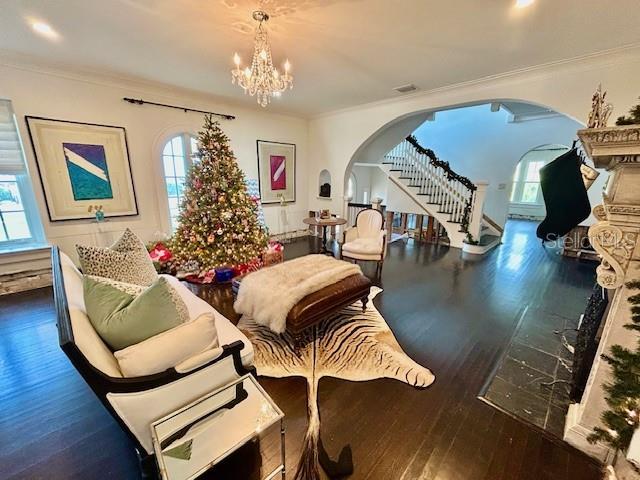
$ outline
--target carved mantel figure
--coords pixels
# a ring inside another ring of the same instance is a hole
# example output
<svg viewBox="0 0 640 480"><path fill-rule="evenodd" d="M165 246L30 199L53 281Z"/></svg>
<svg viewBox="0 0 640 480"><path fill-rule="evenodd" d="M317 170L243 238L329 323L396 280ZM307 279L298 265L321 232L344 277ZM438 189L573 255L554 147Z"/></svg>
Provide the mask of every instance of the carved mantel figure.
<svg viewBox="0 0 640 480"><path fill-rule="evenodd" d="M605 288L614 289L622 286L629 263L633 260L640 260L640 250L638 246L638 237L640 230L640 125L585 129L577 132L586 151L592 159L596 167L608 169L610 176L603 197L603 204L595 207L593 212L598 221L589 230L590 240L594 248L602 258L601 264L597 269L598 283Z"/></svg>

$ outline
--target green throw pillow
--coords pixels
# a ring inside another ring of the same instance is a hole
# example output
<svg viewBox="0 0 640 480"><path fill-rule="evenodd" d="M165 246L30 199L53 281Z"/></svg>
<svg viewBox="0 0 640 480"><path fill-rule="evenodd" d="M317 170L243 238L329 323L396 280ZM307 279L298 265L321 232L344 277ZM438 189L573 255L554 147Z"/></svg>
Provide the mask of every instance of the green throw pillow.
<svg viewBox="0 0 640 480"><path fill-rule="evenodd" d="M83 283L86 311L90 321L96 331L112 350L120 350L175 327L188 320L187 308L177 292L162 276L148 287L143 287L94 276L85 276Z"/></svg>

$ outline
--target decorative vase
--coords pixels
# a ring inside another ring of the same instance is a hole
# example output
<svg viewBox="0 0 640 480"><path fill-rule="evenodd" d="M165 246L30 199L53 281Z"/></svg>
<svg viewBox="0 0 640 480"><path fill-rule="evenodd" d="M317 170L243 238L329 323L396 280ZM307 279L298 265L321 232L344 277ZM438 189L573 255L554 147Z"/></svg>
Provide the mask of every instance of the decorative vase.
<svg viewBox="0 0 640 480"><path fill-rule="evenodd" d="M97 222L101 222L104 221L105 217L104 211L102 210L96 210L95 213L95 218Z"/></svg>

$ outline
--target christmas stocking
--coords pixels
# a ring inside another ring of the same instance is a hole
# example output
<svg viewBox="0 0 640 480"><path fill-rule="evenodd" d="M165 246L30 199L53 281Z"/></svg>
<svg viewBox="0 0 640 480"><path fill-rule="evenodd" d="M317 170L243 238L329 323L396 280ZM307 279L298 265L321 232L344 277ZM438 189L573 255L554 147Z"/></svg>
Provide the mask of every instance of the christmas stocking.
<svg viewBox="0 0 640 480"><path fill-rule="evenodd" d="M537 228L537 236L544 241L554 240L565 235L590 215L591 209L585 186L580 169L581 163L580 158L575 148L560 156L545 166L540 171L540 183L547 212L546 217Z"/></svg>

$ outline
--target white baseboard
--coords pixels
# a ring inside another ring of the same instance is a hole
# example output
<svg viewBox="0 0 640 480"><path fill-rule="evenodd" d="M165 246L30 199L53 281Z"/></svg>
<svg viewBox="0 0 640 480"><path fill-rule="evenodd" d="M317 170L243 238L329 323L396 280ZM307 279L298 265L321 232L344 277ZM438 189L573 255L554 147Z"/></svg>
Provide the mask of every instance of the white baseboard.
<svg viewBox="0 0 640 480"><path fill-rule="evenodd" d="M306 229L298 230L270 235L270 240L277 241L282 241L288 239L305 237L310 235L310 231Z"/></svg>

